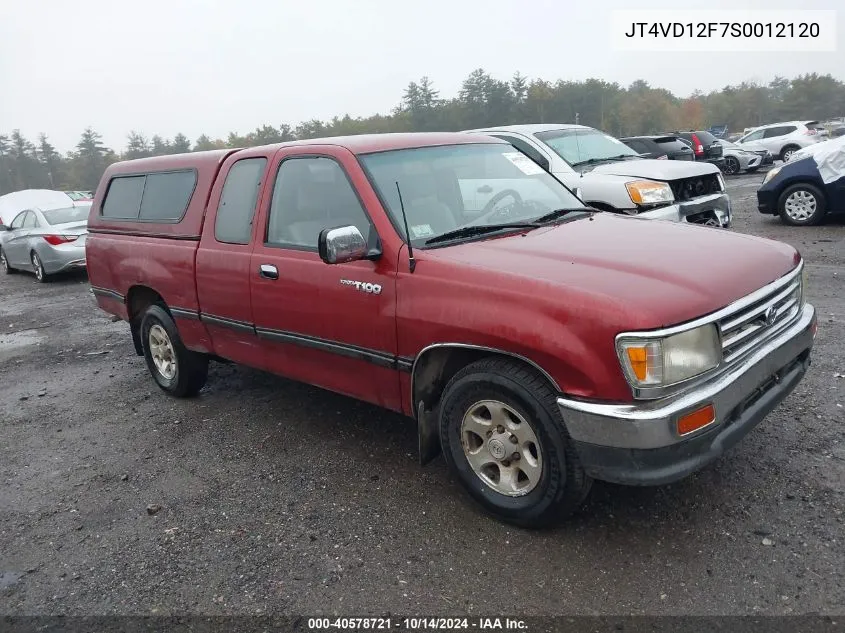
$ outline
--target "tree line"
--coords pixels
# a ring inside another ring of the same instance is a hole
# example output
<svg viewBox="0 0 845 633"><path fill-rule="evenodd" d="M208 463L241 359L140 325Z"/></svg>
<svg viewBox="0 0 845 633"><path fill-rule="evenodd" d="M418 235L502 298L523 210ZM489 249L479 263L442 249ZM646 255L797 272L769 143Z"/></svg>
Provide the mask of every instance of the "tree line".
<svg viewBox="0 0 845 633"><path fill-rule="evenodd" d="M354 118L348 115L325 121L314 119L297 124L264 125L245 135L231 131L225 139L202 135L193 142L181 133L170 139L155 135L150 138L135 130L128 134L125 148L119 153L103 144L101 135L89 126L73 150L61 155L42 132L34 143L15 130L0 136L0 194L27 188L46 188L64 190L94 190L105 168L114 161L219 148L244 147L325 136L412 131L450 131L498 125L533 122L579 123L603 130L614 136L660 133L680 129L702 129L714 124L726 125L733 131L771 122L801 119L821 119L845 115L845 83L829 75L805 74L790 80L779 76L767 84L745 82L707 93L698 91L682 99L665 89L653 87L641 79L626 87L597 79L574 81L531 79L517 73L509 80L496 79L480 68L466 77L457 96L442 99L428 76L409 83L392 113Z"/></svg>

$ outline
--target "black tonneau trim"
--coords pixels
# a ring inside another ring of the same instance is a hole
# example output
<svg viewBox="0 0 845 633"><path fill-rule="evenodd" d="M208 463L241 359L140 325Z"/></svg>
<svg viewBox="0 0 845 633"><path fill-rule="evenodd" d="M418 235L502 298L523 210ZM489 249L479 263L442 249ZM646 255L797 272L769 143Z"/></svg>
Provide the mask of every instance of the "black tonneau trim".
<svg viewBox="0 0 845 633"><path fill-rule="evenodd" d="M149 237L185 241L200 241L201 235L179 235L167 234L145 231L117 229L111 229L94 227L87 229L89 233L111 234L120 235L126 235L136 237Z"/></svg>
<svg viewBox="0 0 845 633"><path fill-rule="evenodd" d="M194 310L187 309L174 307L168 307L168 309L173 316L182 318L190 320L199 320L200 316L198 312Z"/></svg>
<svg viewBox="0 0 845 633"><path fill-rule="evenodd" d="M110 289L92 286L91 285L91 290L94 295L117 300L124 303L124 295L116 291Z"/></svg>
<svg viewBox="0 0 845 633"><path fill-rule="evenodd" d="M366 361L382 367L410 373L413 366L414 358L400 357L389 353L289 331L266 328L256 328L253 323L206 314L200 314L199 318L206 323L239 331L252 333L263 339L283 343L287 343Z"/></svg>

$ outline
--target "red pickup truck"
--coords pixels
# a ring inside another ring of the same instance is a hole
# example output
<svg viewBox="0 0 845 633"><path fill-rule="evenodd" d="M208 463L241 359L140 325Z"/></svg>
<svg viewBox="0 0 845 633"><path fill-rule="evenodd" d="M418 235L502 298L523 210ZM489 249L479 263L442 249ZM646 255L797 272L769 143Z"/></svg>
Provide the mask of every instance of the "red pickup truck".
<svg viewBox="0 0 845 633"><path fill-rule="evenodd" d="M128 321L135 346L160 388L176 396L195 396L206 382L209 361L224 359L266 370L376 404L417 419L422 463L441 452L472 498L497 517L525 526L549 525L582 503L594 479L640 485L674 482L712 461L743 437L794 388L807 369L816 329L815 309L805 301L803 263L798 251L784 244L713 229L620 216L587 208L561 183L507 143L494 138L460 134L402 134L335 138L126 161L109 167L97 189L89 221L87 261L92 289L101 308Z"/></svg>

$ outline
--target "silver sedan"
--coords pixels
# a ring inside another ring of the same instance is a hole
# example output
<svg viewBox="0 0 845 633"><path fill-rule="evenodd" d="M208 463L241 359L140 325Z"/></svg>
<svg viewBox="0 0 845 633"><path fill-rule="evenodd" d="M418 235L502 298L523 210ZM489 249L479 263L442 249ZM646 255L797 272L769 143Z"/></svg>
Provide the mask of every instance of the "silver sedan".
<svg viewBox="0 0 845 633"><path fill-rule="evenodd" d="M87 231L87 219L90 206L76 207L49 210L31 209L22 211L15 216L8 227L0 224L0 264L7 275L18 270L33 271L39 283L46 281L49 275L74 269L86 268L85 243Z"/></svg>
<svg viewBox="0 0 845 633"><path fill-rule="evenodd" d="M760 168L763 161L763 156L759 153L737 145L728 141L720 140L719 143L723 148L723 154L725 161L722 168L725 174L732 175L740 173L742 171L753 172Z"/></svg>

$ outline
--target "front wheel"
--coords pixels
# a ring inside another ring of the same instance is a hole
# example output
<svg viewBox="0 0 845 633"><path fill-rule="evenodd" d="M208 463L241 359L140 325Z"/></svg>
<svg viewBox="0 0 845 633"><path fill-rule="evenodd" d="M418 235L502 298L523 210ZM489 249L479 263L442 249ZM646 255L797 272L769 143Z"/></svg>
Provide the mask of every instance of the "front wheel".
<svg viewBox="0 0 845 633"><path fill-rule="evenodd" d="M815 186L804 183L800 183L791 186L784 190L779 199L778 208L781 219L786 224L794 226L806 226L819 224L825 213L825 200L821 191Z"/></svg>
<svg viewBox="0 0 845 633"><path fill-rule="evenodd" d="M788 162L791 158L794 153L800 149L799 147L790 145L782 149L780 157L783 162Z"/></svg>
<svg viewBox="0 0 845 633"><path fill-rule="evenodd" d="M734 175L739 173L740 169L740 163L735 157L729 156L725 158L724 171L725 175Z"/></svg>
<svg viewBox="0 0 845 633"><path fill-rule="evenodd" d="M208 370L208 356L188 350L182 342L174 321L168 312L161 305L151 305L144 314L141 325L141 337L145 359L150 373L161 389L177 397L188 397L196 395L206 383Z"/></svg>
<svg viewBox="0 0 845 633"><path fill-rule="evenodd" d="M16 271L12 268L10 266L5 253L1 247L0 250L0 266L3 270L5 274L11 274Z"/></svg>
<svg viewBox="0 0 845 633"><path fill-rule="evenodd" d="M542 527L558 522L578 508L587 496L592 482L583 470L556 405L556 395L543 376L511 360L491 358L475 362L461 370L451 379L444 392L440 409L440 437L445 459L470 496L489 513L502 520L525 527Z"/></svg>

